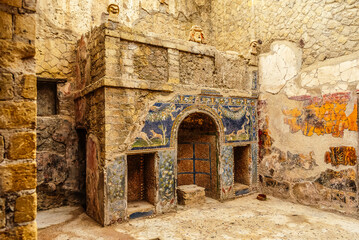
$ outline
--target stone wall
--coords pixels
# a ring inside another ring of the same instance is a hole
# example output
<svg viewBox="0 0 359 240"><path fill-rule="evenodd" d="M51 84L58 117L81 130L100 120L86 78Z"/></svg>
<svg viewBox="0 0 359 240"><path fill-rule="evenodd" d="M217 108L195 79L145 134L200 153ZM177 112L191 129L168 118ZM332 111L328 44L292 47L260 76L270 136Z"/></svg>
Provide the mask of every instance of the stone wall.
<svg viewBox="0 0 359 240"><path fill-rule="evenodd" d="M253 38L263 40L263 47L264 51L268 51L271 44L274 40L287 40L303 46L303 65L305 66L328 59L346 55L359 50L358 37L359 18L358 14L359 2L350 0L328 0L324 1L318 0L313 1L309 0L271 1L258 0L238 1L224 1L213 1L212 11L214 16L212 18L214 29L214 45L222 50L233 50L245 53L250 40Z"/></svg>
<svg viewBox="0 0 359 240"><path fill-rule="evenodd" d="M358 52L345 56L328 60L306 67L301 66L303 50L295 44L285 41L276 41L271 46L271 51L260 56L260 77L261 89L259 113L259 138L260 152L259 174L262 190L275 196L299 202L303 204L355 214L358 206L357 189L357 153L358 149L357 116L357 95L356 91L359 81Z"/></svg>
<svg viewBox="0 0 359 240"><path fill-rule="evenodd" d="M13 1L0 0L0 111L0 239L37 239L36 214L36 161L36 94L35 57L35 21L36 1L26 0L17 0Z"/></svg>

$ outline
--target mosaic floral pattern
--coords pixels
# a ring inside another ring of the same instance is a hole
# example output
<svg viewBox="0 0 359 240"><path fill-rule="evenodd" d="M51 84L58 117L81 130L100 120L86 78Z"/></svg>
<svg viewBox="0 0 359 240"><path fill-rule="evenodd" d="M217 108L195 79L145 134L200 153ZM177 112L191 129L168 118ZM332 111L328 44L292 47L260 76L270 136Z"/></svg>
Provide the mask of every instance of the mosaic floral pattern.
<svg viewBox="0 0 359 240"><path fill-rule="evenodd" d="M221 168L223 186L232 186L233 184L233 169L234 165L233 158L233 147L231 146L223 146L221 150L222 167Z"/></svg>
<svg viewBox="0 0 359 240"><path fill-rule="evenodd" d="M159 159L159 194L161 201L168 201L174 199L175 193L175 175L174 168L175 152L173 151L160 151L159 153L158 151Z"/></svg>
<svg viewBox="0 0 359 240"><path fill-rule="evenodd" d="M150 109L146 118L145 125L136 139L132 146L132 150L146 149L151 148L165 148L170 146L171 131L173 127L176 117L182 112L193 105L206 106L212 109L217 115L224 127L225 141L228 142L235 142L252 141L256 140L256 108L257 102L255 99L239 98L227 98L215 96L205 96L177 95L171 102L161 103L155 103Z"/></svg>
<svg viewBox="0 0 359 240"><path fill-rule="evenodd" d="M123 219L125 214L126 203L125 194L125 184L126 170L125 172L126 167L125 156L117 157L114 162L107 167L107 188L108 204L109 222L114 221L121 218Z"/></svg>

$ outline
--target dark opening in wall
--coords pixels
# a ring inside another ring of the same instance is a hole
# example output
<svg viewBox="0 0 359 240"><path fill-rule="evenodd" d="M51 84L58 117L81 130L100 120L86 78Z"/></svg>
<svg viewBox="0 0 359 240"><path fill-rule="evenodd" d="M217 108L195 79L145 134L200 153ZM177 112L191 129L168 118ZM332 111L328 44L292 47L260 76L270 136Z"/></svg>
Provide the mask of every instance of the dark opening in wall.
<svg viewBox="0 0 359 240"><path fill-rule="evenodd" d="M39 81L38 79L37 86L37 115L39 116L43 116L56 115L58 107L57 108L58 103L57 94L57 83L55 82Z"/></svg>
<svg viewBox="0 0 359 240"><path fill-rule="evenodd" d="M78 160L79 166L78 164L79 178L79 184L80 198L82 206L86 209L86 137L87 133L86 129L76 129L78 138Z"/></svg>
<svg viewBox="0 0 359 240"><path fill-rule="evenodd" d="M127 197L128 202L145 201L153 205L155 204L156 175L155 172L155 153L149 154L142 154L130 155L127 157L128 175L128 181L127 179L128 188L127 192L128 198Z"/></svg>
<svg viewBox="0 0 359 240"><path fill-rule="evenodd" d="M238 193L245 190L248 190L250 183L250 173L249 169L250 163L249 155L250 151L250 145L245 146L233 147L234 153L234 188L236 195L241 195L236 193L238 192Z"/></svg>

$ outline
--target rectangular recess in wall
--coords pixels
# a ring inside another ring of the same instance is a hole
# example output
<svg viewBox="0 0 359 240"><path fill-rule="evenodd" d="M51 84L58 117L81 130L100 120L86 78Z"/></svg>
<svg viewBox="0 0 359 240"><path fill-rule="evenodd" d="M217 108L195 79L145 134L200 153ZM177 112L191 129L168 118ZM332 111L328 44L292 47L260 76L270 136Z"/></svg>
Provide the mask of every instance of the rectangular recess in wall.
<svg viewBox="0 0 359 240"><path fill-rule="evenodd" d="M241 195L249 192L250 178L250 172L249 168L250 162L250 155L251 149L250 145L245 145L247 146L241 146L235 147L233 148L234 154L234 170L233 168L234 176L234 185L235 195Z"/></svg>
<svg viewBox="0 0 359 240"><path fill-rule="evenodd" d="M153 205L155 202L156 177L155 168L155 156L155 153L145 154L127 155L127 164L128 168L127 181L128 187L127 194L127 198L128 202L145 201Z"/></svg>
<svg viewBox="0 0 359 240"><path fill-rule="evenodd" d="M58 106L57 87L58 83L62 83L66 82L66 79L44 78L38 77L37 80L37 115L40 116L47 116L56 115L58 112Z"/></svg>

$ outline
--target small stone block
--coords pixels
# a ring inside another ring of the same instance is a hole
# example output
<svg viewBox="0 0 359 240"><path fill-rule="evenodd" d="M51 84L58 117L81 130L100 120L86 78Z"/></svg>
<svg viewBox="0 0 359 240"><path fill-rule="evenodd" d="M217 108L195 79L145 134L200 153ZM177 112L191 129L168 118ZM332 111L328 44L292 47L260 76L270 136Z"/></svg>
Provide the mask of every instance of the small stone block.
<svg viewBox="0 0 359 240"><path fill-rule="evenodd" d="M20 197L16 199L15 207L14 222L19 223L33 221L36 217L36 210L37 202L36 193L33 193L33 194Z"/></svg>
<svg viewBox="0 0 359 240"><path fill-rule="evenodd" d="M37 85L37 80L35 75L24 75L23 78L23 84L22 95L24 98L33 99L35 100L37 95L37 88L36 83Z"/></svg>
<svg viewBox="0 0 359 240"><path fill-rule="evenodd" d="M35 22L35 18L34 14L21 14L23 15L18 15L16 16L15 25L15 34L21 37L32 40L35 40L36 32L36 27L35 29L36 24Z"/></svg>
<svg viewBox="0 0 359 240"><path fill-rule="evenodd" d="M9 128L7 129L28 128L35 129L36 119L36 102L0 102L0 129L4 129Z"/></svg>
<svg viewBox="0 0 359 240"><path fill-rule="evenodd" d="M13 98L14 96L13 77L11 73L0 73L0 100L9 100ZM0 27L1 25L1 20L0 22Z"/></svg>
<svg viewBox="0 0 359 240"><path fill-rule="evenodd" d="M0 12L0 38L3 39L11 39L12 37L12 15L8 13L1 11Z"/></svg>
<svg viewBox="0 0 359 240"><path fill-rule="evenodd" d="M10 139L10 144L8 152L8 158L13 160L22 159L35 159L36 145L36 137L35 133L29 133L25 132L27 133L17 133L13 135Z"/></svg>
<svg viewBox="0 0 359 240"><path fill-rule="evenodd" d="M181 205L200 205L204 203L205 201L205 188L197 186L198 185L181 185L183 186L178 186L177 191L178 199L178 203Z"/></svg>
<svg viewBox="0 0 359 240"><path fill-rule="evenodd" d="M18 8L22 7L22 0L0 0L0 3L3 3L11 6L18 7L20 7Z"/></svg>
<svg viewBox="0 0 359 240"><path fill-rule="evenodd" d="M5 227L6 223L6 219L5 206L5 200L4 198L0 198L0 229Z"/></svg>
<svg viewBox="0 0 359 240"><path fill-rule="evenodd" d="M14 164L0 165L0 194L7 192L18 192L16 191L35 189L36 187L36 162L30 163L24 163Z"/></svg>

